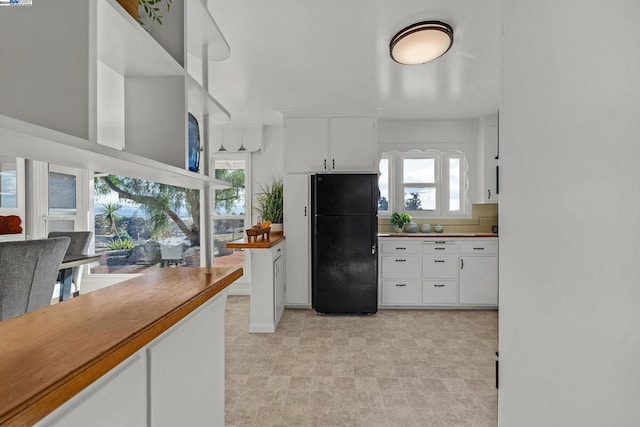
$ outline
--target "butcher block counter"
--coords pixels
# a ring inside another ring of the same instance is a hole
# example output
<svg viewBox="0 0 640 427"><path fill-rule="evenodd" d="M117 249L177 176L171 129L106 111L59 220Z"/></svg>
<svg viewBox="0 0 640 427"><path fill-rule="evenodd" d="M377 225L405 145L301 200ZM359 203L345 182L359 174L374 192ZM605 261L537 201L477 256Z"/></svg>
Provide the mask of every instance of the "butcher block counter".
<svg viewBox="0 0 640 427"><path fill-rule="evenodd" d="M106 416L111 425L158 425L153 421L163 418L163 405L180 416L192 411L188 403L167 395L151 387L155 384L162 384L164 364L173 356L176 350L166 351L176 332L207 328L211 334L223 334L215 343L190 343L198 347L191 350L211 355L223 372L210 373L205 365L189 369L197 371L196 378L190 373L194 388L222 390L222 396L209 396L222 401L209 406L221 407L224 420L224 307L227 295L223 290L243 274L242 268L214 268L180 267L158 269L109 287L21 316L0 322L0 426L54 425L75 426L92 421L86 415ZM121 405L112 407L124 399L129 400L126 411ZM193 419L189 414L182 421L197 421L198 413ZM212 318L219 319L219 325L210 325ZM119 383L127 385L114 394ZM220 384L209 384L214 376ZM176 384L176 392L181 392L180 384ZM177 361L187 363L191 360Z"/></svg>
<svg viewBox="0 0 640 427"><path fill-rule="evenodd" d="M231 242L226 243L226 248L241 249L266 249L271 248L279 243L285 239L283 233L270 233L269 238L258 237L256 241L252 239L250 242L247 238L235 240Z"/></svg>

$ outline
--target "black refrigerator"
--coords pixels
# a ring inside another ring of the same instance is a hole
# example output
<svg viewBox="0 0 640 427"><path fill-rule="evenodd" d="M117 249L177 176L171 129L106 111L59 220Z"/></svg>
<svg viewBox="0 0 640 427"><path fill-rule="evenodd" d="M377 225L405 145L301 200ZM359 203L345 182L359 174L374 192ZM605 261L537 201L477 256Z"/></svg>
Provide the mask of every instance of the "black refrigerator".
<svg viewBox="0 0 640 427"><path fill-rule="evenodd" d="M318 174L311 177L312 302L313 308L320 313L377 313L378 276L377 269L377 206L379 194L377 174Z"/></svg>

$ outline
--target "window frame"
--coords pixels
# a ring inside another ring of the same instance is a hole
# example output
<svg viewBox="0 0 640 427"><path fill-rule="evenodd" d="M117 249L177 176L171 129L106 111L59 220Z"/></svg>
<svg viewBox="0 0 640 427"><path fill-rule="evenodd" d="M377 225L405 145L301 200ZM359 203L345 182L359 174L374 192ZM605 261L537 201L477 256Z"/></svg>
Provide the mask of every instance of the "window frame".
<svg viewBox="0 0 640 427"><path fill-rule="evenodd" d="M458 150L443 151L432 149L426 150L415 150L401 151L393 150L381 152L380 161L385 158L389 158L389 211L378 211L379 218L389 218L392 212L407 212L415 219L450 218L470 218L471 212L471 204L468 198L469 186L469 174L468 161L465 152ZM422 158L434 159L434 183L404 183L404 159L420 159ZM405 210L404 189L412 186L417 188L430 187L436 188L436 210L425 210L409 211ZM450 210L450 193L451 195L449 164L449 159L460 159L460 178L459 183L460 209L455 211Z"/></svg>

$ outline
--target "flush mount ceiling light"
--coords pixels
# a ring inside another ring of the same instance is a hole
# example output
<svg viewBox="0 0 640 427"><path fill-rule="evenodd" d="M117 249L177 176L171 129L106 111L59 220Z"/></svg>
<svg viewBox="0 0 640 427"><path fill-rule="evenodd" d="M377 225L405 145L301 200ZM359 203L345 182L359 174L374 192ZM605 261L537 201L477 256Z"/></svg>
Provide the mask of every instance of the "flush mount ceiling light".
<svg viewBox="0 0 640 427"><path fill-rule="evenodd" d="M390 43L390 55L393 60L401 64L413 65L414 64L423 64L438 58L448 51L453 43L453 30L451 26L445 23L438 21L424 21L408 26L397 33L392 39Z"/></svg>

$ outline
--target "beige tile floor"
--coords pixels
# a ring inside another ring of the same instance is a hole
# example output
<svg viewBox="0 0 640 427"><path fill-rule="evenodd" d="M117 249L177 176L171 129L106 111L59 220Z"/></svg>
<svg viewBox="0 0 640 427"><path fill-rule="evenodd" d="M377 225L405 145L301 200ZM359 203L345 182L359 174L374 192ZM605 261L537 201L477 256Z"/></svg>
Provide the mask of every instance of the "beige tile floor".
<svg viewBox="0 0 640 427"><path fill-rule="evenodd" d="M432 426L437 427L460 426L480 427L497 425L497 395L495 387L495 352L497 348L497 311L483 311L381 310L374 316L322 316L311 310L286 310L276 334L248 334L249 296L230 296L226 305L226 426Z"/></svg>

